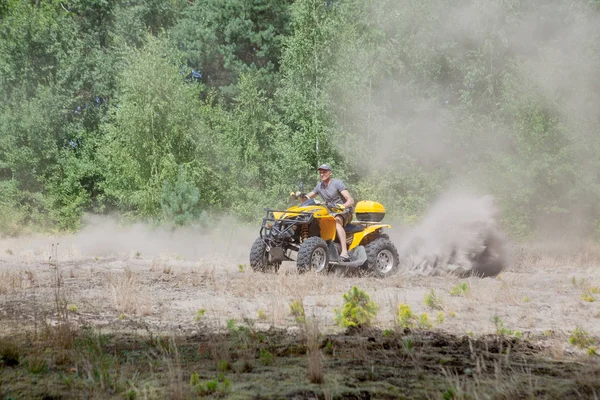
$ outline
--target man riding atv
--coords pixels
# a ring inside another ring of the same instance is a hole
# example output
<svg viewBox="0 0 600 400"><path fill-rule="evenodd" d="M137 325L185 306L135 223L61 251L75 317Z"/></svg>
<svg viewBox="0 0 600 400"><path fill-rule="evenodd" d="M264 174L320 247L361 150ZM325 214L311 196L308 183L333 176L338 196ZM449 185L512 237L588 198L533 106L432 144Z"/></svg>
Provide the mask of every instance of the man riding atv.
<svg viewBox="0 0 600 400"><path fill-rule="evenodd" d="M334 205L339 209L343 210L333 214L336 221L336 230L341 246L340 261L346 262L350 261L347 248L345 226L352 221L352 208L354 201L347 188L341 180L332 178L332 167L328 164L322 164L318 169L321 181L316 185L314 189L303 198L302 201L315 198L319 194L326 204ZM298 192L297 196L303 195Z"/></svg>
<svg viewBox="0 0 600 400"><path fill-rule="evenodd" d="M253 270L259 272L277 272L282 262L295 260L299 274L311 271L318 273L326 273L342 268L357 270L383 278L393 275L399 269L399 252L383 230L391 226L381 222L385 215L385 208L378 202L367 200L359 201L353 211L354 201L345 185L339 180L331 178L332 169L325 163L318 168L321 179L312 192L305 194L301 192L292 193L291 200L301 200L300 205L293 205L285 210L266 209L266 216L262 222L258 238L254 241L250 253L250 264ZM314 199L318 193L326 202L319 202ZM352 222L352 211L356 212L357 222ZM303 186L299 183L301 191Z"/></svg>

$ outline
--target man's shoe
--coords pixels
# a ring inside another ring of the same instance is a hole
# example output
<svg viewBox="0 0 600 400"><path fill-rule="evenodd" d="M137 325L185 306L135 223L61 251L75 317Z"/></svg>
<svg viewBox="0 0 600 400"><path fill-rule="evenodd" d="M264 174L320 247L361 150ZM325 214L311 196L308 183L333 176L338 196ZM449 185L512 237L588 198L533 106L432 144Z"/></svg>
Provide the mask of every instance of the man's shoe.
<svg viewBox="0 0 600 400"><path fill-rule="evenodd" d="M351 260L349 256L340 256L340 261L343 262L350 262Z"/></svg>

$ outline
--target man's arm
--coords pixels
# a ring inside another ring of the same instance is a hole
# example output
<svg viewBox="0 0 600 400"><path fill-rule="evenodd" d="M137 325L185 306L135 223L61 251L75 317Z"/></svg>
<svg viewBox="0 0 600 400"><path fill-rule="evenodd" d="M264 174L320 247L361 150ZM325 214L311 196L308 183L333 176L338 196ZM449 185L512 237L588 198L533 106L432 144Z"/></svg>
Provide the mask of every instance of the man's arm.
<svg viewBox="0 0 600 400"><path fill-rule="evenodd" d="M344 207L345 209L354 205L354 201L352 197L347 189L345 189L340 192L344 199L346 200L343 205Z"/></svg>
<svg viewBox="0 0 600 400"><path fill-rule="evenodd" d="M317 196L315 192L311 192L307 194L303 194L299 191L295 193L295 197L301 201L303 202L307 200L307 199L311 199Z"/></svg>

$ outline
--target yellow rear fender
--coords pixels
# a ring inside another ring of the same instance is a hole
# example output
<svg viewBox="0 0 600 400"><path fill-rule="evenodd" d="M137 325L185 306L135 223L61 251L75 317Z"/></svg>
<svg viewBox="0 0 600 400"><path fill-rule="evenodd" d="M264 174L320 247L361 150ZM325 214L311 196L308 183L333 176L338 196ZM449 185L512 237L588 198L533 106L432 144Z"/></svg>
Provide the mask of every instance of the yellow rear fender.
<svg viewBox="0 0 600 400"><path fill-rule="evenodd" d="M355 233L351 244L348 248L349 251L359 246L363 240L365 238L369 235L383 228L391 228L390 225L379 224L375 225L368 226L362 231ZM335 225L334 228L335 230Z"/></svg>

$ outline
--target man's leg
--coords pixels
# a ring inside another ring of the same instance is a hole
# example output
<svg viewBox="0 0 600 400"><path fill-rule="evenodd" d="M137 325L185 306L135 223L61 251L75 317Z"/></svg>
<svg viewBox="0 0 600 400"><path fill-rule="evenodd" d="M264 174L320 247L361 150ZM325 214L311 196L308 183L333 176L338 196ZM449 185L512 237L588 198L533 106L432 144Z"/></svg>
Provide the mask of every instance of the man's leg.
<svg viewBox="0 0 600 400"><path fill-rule="evenodd" d="M344 228L344 221L343 217L339 215L335 217L336 221L336 229L339 240L340 241L341 249L340 257L348 257L348 254L346 240L346 234Z"/></svg>

